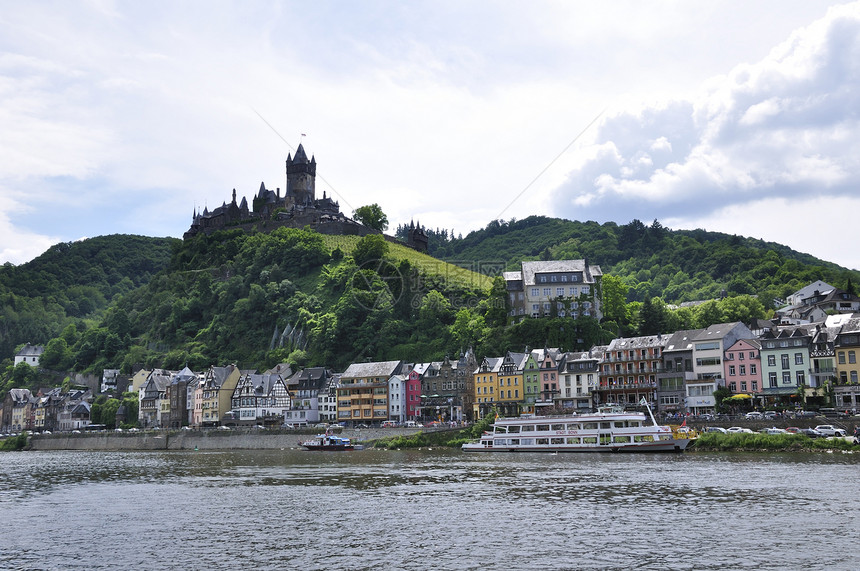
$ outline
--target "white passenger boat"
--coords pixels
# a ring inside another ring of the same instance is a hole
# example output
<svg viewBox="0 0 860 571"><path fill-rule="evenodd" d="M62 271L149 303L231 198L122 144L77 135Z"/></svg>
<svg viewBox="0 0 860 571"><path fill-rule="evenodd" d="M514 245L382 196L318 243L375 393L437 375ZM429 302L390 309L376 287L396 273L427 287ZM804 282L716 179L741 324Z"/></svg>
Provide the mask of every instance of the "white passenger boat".
<svg viewBox="0 0 860 571"><path fill-rule="evenodd" d="M649 407L647 417L643 412L625 411L620 406L609 405L598 408L596 413L576 414L565 416L536 416L513 418L496 418L492 432L485 432L478 442L462 444L463 451L561 452L682 452L697 435L685 427L657 425Z"/></svg>

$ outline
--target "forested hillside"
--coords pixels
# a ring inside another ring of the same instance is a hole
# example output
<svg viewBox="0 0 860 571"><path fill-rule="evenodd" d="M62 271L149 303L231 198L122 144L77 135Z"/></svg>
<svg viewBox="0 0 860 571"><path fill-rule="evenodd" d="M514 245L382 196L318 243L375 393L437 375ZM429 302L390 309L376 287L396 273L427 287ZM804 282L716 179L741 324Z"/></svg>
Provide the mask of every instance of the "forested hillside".
<svg viewBox="0 0 860 571"><path fill-rule="evenodd" d="M106 367L130 373L138 366L203 369L214 364L263 369L284 361L296 366L319 365L341 370L354 361L401 359L415 363L453 356L472 346L479 357L546 345L581 351L616 337L672 331L730 321L770 317L774 301L817 279L851 290L859 274L775 244L703 231L669 231L655 222L647 226L636 220L627 225L584 223L533 217L520 221L493 222L484 229L455 240L446 232L429 231L430 243L437 255L471 268L515 269L521 260L584 258L603 267L603 322L587 318L551 317L508 323L504 282L501 278L477 274L378 237L324 236L309 230L280 228L268 234L229 230L184 241L124 236L111 236L57 246L27 265L0 268L0 294L3 300L0 335L6 357L0 372L0 397L12 386L37 386L39 377L25 365L11 367L14 346L28 341L47 345L41 364L51 371L100 373ZM674 308L667 303L711 299L697 306Z"/></svg>
<svg viewBox="0 0 860 571"><path fill-rule="evenodd" d="M494 283L485 276L468 272L396 244L390 244L378 235L363 237L327 237L308 230L280 228L270 233L246 233L242 229L197 236L178 247L168 268L144 287L125 293L106 313L102 321L76 338L50 341L42 360L52 369L100 372L102 368L119 368L129 373L135 365L204 368L212 364L235 363L247 368L267 367L286 360L297 365L324 364L338 369L355 360L400 358L429 359L457 349L459 339L450 329L456 318L457 305L476 307L485 302ZM496 318L504 323L504 307Z"/></svg>
<svg viewBox="0 0 860 571"><path fill-rule="evenodd" d="M114 299L148 282L156 274L166 268L172 254L172 248L182 242L172 238L156 238L128 235L110 235L73 242L56 244L43 254L28 263L17 266L6 263L0 269L0 356L10 356L18 345L29 342L43 344L60 333L68 324L79 325L83 331L86 319L98 319Z"/></svg>
<svg viewBox="0 0 860 571"><path fill-rule="evenodd" d="M493 221L484 228L459 239L451 239L447 232L429 231L431 255L457 263L500 261L513 270L521 260L588 258L589 263L600 265L604 273L617 276L628 289L627 300L641 302L656 297L670 303L718 298L724 290L729 296L746 294L756 296L769 308L774 299L781 299L818 278L844 289L850 279L855 285L860 277L860 272L852 271L774 243L704 230L676 231L666 229L656 221L648 226L637 220L624 225L612 223L580 222L537 216L521 220Z"/></svg>

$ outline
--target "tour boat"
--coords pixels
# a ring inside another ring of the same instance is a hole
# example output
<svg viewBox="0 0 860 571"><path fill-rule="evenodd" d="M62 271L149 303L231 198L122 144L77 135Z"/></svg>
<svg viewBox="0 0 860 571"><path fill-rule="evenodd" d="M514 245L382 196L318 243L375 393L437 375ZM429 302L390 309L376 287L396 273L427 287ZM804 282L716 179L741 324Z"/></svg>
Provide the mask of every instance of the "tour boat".
<svg viewBox="0 0 860 571"><path fill-rule="evenodd" d="M527 416L515 418L496 418L492 432L485 432L478 442L467 443L462 446L463 451L557 452L682 452L697 435L685 426L659 426L648 408L648 416L641 412L625 411L622 406L608 405L597 408L597 413L577 414L562 416Z"/></svg>
<svg viewBox="0 0 860 571"><path fill-rule="evenodd" d="M301 446L308 450L339 451L350 451L356 449L356 446L352 444L350 439L326 433L318 435L310 440L298 442Z"/></svg>

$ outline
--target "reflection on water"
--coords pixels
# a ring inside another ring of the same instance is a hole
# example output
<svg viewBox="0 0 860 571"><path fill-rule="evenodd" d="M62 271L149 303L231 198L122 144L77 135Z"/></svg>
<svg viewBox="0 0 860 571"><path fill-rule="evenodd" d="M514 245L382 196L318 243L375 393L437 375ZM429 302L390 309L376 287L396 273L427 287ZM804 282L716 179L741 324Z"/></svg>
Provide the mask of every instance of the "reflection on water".
<svg viewBox="0 0 860 571"><path fill-rule="evenodd" d="M0 454L0 567L26 569L213 568L246 567L265 569L625 569L633 567L652 569L860 569L860 554L854 538L859 504L852 487L860 466L860 455L754 455L750 454L616 455L465 454L451 450L332 453L287 450L214 452L40 452Z"/></svg>

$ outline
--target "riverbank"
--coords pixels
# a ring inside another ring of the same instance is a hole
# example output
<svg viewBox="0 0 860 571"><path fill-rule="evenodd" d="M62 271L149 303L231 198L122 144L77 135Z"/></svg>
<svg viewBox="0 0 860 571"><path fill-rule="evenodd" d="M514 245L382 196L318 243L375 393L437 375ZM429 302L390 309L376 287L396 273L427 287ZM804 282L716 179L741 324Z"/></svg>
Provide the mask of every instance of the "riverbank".
<svg viewBox="0 0 860 571"><path fill-rule="evenodd" d="M46 435L35 434L30 437L26 448L34 451L78 450L101 451L200 450L231 450L235 449L264 450L300 448L300 442L318 433L314 431L258 430L189 430L134 432L118 433L114 432L74 434L68 433ZM349 438L357 443L370 443L388 437L411 437L421 429L396 428L372 429L345 429L340 435Z"/></svg>

